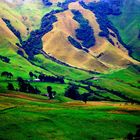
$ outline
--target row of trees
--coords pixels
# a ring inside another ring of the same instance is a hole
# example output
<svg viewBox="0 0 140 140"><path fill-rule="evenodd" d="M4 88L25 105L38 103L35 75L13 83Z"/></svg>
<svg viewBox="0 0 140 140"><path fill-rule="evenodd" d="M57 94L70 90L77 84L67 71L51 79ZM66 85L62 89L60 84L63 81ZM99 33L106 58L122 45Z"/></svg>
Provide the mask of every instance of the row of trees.
<svg viewBox="0 0 140 140"><path fill-rule="evenodd" d="M62 77L58 77L48 76L44 74L41 74L37 77L41 80L39 81L46 82L58 82L62 84L64 83L64 78Z"/></svg>
<svg viewBox="0 0 140 140"><path fill-rule="evenodd" d="M10 21L11 20L5 19L7 18L2 18L2 19L6 24L10 30L14 33L17 38L18 38L21 44L22 40L20 32L14 28L14 25L13 27Z"/></svg>
<svg viewBox="0 0 140 140"><path fill-rule="evenodd" d="M65 96L72 99L77 100L82 100L86 103L89 99L89 97L93 94L89 93L86 93L80 94L78 90L79 89L78 86L77 86L73 84L72 84L66 89L65 94Z"/></svg>
<svg viewBox="0 0 140 140"><path fill-rule="evenodd" d="M12 83L8 83L7 89L10 90L14 90L27 93L40 94L41 92L38 88L33 86L28 82L24 80L20 77L17 78L18 84L18 89L15 89L15 88ZM89 93L80 94L78 90L78 86L72 84L72 85L69 86L66 90L64 95L69 98L76 100L82 100L86 103L88 99L89 95L90 96L92 95ZM52 90L52 88L53 87L49 86L45 89L47 90L49 99L53 99L56 94L56 92ZM45 96L47 95L45 94L44 94Z"/></svg>
<svg viewBox="0 0 140 140"><path fill-rule="evenodd" d="M7 89L10 90L16 90L21 92L30 93L36 94L40 94L41 92L38 88L33 86L28 82L24 80L20 77L17 78L18 84L18 89L15 89L12 83L8 83Z"/></svg>
<svg viewBox="0 0 140 140"><path fill-rule="evenodd" d="M10 79L13 77L13 74L10 72L5 71L1 73L1 77L6 77Z"/></svg>

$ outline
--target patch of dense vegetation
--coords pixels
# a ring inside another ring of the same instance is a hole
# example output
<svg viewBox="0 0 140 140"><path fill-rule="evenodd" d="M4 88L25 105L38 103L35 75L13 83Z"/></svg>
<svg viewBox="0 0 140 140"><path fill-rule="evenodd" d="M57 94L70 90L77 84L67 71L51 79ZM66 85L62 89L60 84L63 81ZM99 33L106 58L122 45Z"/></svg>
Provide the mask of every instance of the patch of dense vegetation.
<svg viewBox="0 0 140 140"><path fill-rule="evenodd" d="M1 73L1 77L5 77L11 79L13 76L14 75L10 72L5 71Z"/></svg>
<svg viewBox="0 0 140 140"><path fill-rule="evenodd" d="M89 99L90 97L90 95L91 97L93 93L90 93L90 90L89 92L88 90L89 93L85 93L81 94L79 92L79 87L77 85L71 84L70 84L66 90L65 92L65 96L72 99L77 100L81 100L86 103Z"/></svg>
<svg viewBox="0 0 140 140"><path fill-rule="evenodd" d="M7 57L0 55L0 60L4 62L9 63L10 61L11 60Z"/></svg>
<svg viewBox="0 0 140 140"><path fill-rule="evenodd" d="M48 0L42 0L43 4L46 6L51 6L53 4Z"/></svg>
<svg viewBox="0 0 140 140"><path fill-rule="evenodd" d="M63 2L58 2L57 6L62 8L64 10L68 10L68 5L73 2L76 2L78 0L66 0Z"/></svg>
<svg viewBox="0 0 140 140"><path fill-rule="evenodd" d="M120 8L121 2L122 1L115 1L117 0L109 2L104 1L96 2L97 3L92 2L86 5L85 3L81 1L80 3L84 8L88 9L94 13L97 18L97 23L98 21L101 30L102 30L99 34L99 36L104 37L106 37L111 44L114 45L114 43L111 38L109 38L110 33L109 30L110 29L116 34L118 39L121 44L127 48L129 47L122 41L122 40L117 29L113 26L112 22L108 19L108 15L116 15L116 16L121 14Z"/></svg>
<svg viewBox="0 0 140 140"><path fill-rule="evenodd" d="M8 19L4 19L3 17L3 20L6 24L9 29L16 35L20 42L20 44L18 43L16 43L17 46L23 48L28 55L30 60L31 59L32 59L34 55L39 54L41 49L42 49L42 37L47 33L53 29L53 23L57 21L57 19L55 15L54 14L59 12L62 10L53 10L49 13L48 13L44 16L43 17L41 21L41 25L40 28L31 32L29 38L25 41L22 40L21 36L19 31L18 31L13 27ZM21 50L20 52L18 51L17 53L21 55Z"/></svg>
<svg viewBox="0 0 140 140"><path fill-rule="evenodd" d="M6 24L9 29L13 32L18 39L19 39L20 43L22 43L22 40L20 32L14 28L11 24L10 20L3 18L2 19Z"/></svg>
<svg viewBox="0 0 140 140"><path fill-rule="evenodd" d="M38 30L32 31L30 34L30 38L29 36L28 40L22 42L22 47L26 52L29 56L29 58L31 58L35 55L40 53L40 51L42 48L42 37L47 33L53 29L53 25L52 24L57 21L57 19L53 12L53 11L47 14L42 18L41 23L40 29L36 29Z"/></svg>
<svg viewBox="0 0 140 140"><path fill-rule="evenodd" d="M94 32L92 28L89 24L88 20L84 18L82 14L77 10L72 10L72 12L74 15L73 19L77 21L80 25L80 28L75 30L77 39L78 39L82 41L82 45L87 48L91 48L90 47L94 46L96 41L94 36Z"/></svg>
<svg viewBox="0 0 140 140"><path fill-rule="evenodd" d="M20 77L17 78L17 79L19 87L18 91L19 90L21 92L29 93L40 94L41 92L37 87L33 87L30 83L24 80ZM9 88L9 85L8 86ZM11 86L12 86L12 85L11 84ZM13 88L14 88L14 87L13 86Z"/></svg>
<svg viewBox="0 0 140 140"><path fill-rule="evenodd" d="M38 78L41 80L39 81L46 82L54 82L52 83L57 82L63 84L64 84L64 78L62 77L60 77L48 76L44 74L40 74Z"/></svg>

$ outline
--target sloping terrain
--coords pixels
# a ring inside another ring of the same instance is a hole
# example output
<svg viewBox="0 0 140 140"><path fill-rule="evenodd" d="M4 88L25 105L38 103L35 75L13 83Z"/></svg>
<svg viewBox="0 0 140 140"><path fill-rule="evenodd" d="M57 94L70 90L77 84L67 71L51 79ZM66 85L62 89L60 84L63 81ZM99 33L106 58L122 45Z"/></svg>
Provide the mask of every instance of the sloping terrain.
<svg viewBox="0 0 140 140"><path fill-rule="evenodd" d="M55 87L63 86L59 91L63 96L65 92L65 88L70 84L73 83L77 85L81 88L81 93L94 91L97 100L109 100L115 100L119 101L132 99L139 101L139 81L139 70L133 70L129 76L131 65L138 65L140 63L129 56L130 53L126 45L123 41L123 37L119 35L118 30L110 22L108 16L108 8L105 10L100 8L105 5L99 2L90 3L90 0L83 3L75 0L71 1L50 1L53 5L47 5L38 0L34 2L33 0L19 1L12 1L10 2L2 0L0 7L0 68L0 73L7 71L13 73L13 79L0 78L4 81L0 86L3 91L6 91L7 85L9 80L17 87L18 87L17 81L12 81L17 79L20 76L26 80L30 80L29 72L33 72L37 77L41 73L50 76L63 78L65 84L57 83L58 84L52 82L48 84L44 83L31 83L34 85L40 87L41 93L47 92L45 86L50 84ZM121 76L118 75L118 79L113 77L111 80L110 74L114 75L119 72ZM133 76L133 81L130 83L126 81ZM120 78L128 74L128 78L123 80ZM93 84L91 88L87 88L89 85L88 81ZM121 16L111 13L116 17ZM127 96L119 96L120 93ZM96 78L100 80L95 81ZM105 93L104 96L100 94ZM8 58L9 62L6 62Z"/></svg>
<svg viewBox="0 0 140 140"><path fill-rule="evenodd" d="M138 0L123 0L123 5L121 9L122 9L122 14L116 17L117 16L110 16L110 20L113 22L114 26L118 29L123 40L129 46L128 48L131 53L131 57L132 55L135 59L140 60L140 40L139 36L140 32L140 7L140 1Z"/></svg>
<svg viewBox="0 0 140 140"><path fill-rule="evenodd" d="M1 13L0 17L9 20L11 25L15 30L19 31L22 39L23 40L19 42L29 56L37 53L33 49L36 47L40 49L42 48L47 54L71 66L87 70L100 72L104 72L110 69L119 68L125 67L130 64L138 64L138 62L132 59L129 55L127 49L123 45L118 39L116 34L113 30L109 30L110 34L108 38L99 35L101 31L101 28L97 19L96 15L90 10L85 8L78 2L73 2L65 1L67 2L59 1L52 1L52 5L46 8L41 1L28 1L30 0L24 1L14 1L8 2L3 0L1 3ZM51 29L46 29L46 31L43 31L43 28L48 28L47 25L43 25L45 18L45 14L50 12L52 9L57 11L51 16L55 16L57 21L53 21ZM85 27L86 25L89 30L87 34L93 30L93 33L89 33L91 37L87 38L86 36L81 35L84 40L79 40L78 32L82 31ZM66 3L68 9L64 10L62 9L63 7L59 6L58 3ZM76 16L74 10L80 13L81 17L78 15L79 20L75 18ZM40 36L40 41L36 42L35 36ZM82 47L79 49L73 44L74 42ZM83 21L85 21L85 24L83 27L81 26ZM29 41L31 42L31 46L27 45ZM44 32L40 34L39 31ZM31 32L34 31L35 35ZM111 36L112 33L115 36ZM42 40L42 46L41 43L41 38ZM71 38L71 43L70 40L70 36ZM27 14L31 12L31 14ZM33 42L30 41L33 40Z"/></svg>
<svg viewBox="0 0 140 140"><path fill-rule="evenodd" d="M5 95L0 95L0 114L1 112L0 118L1 122L0 129L0 139L14 140L39 139L41 140L50 139L66 140L75 139L87 140L92 139L102 140L115 139L123 139L130 133L135 135L139 127L140 119L139 121L140 109L140 105L133 105L129 104L127 105L123 103L99 102L88 102L85 106L85 104L81 102L77 102L59 103L56 101L48 101L42 97L36 96L28 96L24 94L20 93L16 94L10 93Z"/></svg>
<svg viewBox="0 0 140 140"><path fill-rule="evenodd" d="M57 19L58 21L54 23L54 27L53 30L48 33L43 37L43 41L44 51L54 56L60 60L68 63L74 66L81 67L85 69L97 71L103 71L111 67L111 68L115 67L123 67L129 64L134 63L138 63L131 58L130 58L127 51L118 41L116 37L112 38L113 42L114 42L115 46L113 45L108 41L104 38L99 36L100 28L96 20L96 18L94 14L89 10L85 9L77 2L72 2L74 3L69 4L69 8L67 11L56 14ZM96 40L96 44L90 48L88 53L80 49L76 48L69 42L68 37L68 36L72 36L73 38L77 40L76 38L75 31L79 26L79 25L73 18L74 16L71 10L77 10L81 12L83 16L89 23L94 30L94 35ZM121 59L116 59L119 58Z"/></svg>

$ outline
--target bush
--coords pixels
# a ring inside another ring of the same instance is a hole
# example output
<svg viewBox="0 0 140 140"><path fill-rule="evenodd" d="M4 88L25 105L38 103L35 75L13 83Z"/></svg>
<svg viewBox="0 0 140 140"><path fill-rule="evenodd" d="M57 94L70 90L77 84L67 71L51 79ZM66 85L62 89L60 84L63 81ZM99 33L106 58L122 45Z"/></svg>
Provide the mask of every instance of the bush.
<svg viewBox="0 0 140 140"><path fill-rule="evenodd" d="M80 95L78 91L78 87L75 85L70 85L67 89L65 93L65 96L75 100L77 100L81 99Z"/></svg>
<svg viewBox="0 0 140 140"><path fill-rule="evenodd" d="M10 63L10 59L7 57L0 55L0 60L4 61L2 62Z"/></svg>
<svg viewBox="0 0 140 140"><path fill-rule="evenodd" d="M13 84L12 83L8 83L7 89L10 90L15 90Z"/></svg>

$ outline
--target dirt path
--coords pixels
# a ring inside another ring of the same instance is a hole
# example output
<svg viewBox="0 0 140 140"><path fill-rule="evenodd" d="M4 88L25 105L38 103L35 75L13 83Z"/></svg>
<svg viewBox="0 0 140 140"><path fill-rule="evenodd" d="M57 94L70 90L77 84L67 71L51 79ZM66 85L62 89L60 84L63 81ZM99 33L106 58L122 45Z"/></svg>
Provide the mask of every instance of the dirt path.
<svg viewBox="0 0 140 140"><path fill-rule="evenodd" d="M84 102L80 101L73 101L69 102L63 103L61 105L64 107L110 107L108 106L116 108L114 107L116 107L118 111L119 109L120 113L122 111L140 111L140 105L136 104L127 103L121 102L115 102L99 101L89 101L85 104ZM31 96L31 95L19 93L18 94L10 93L0 93L0 96L8 97L17 98L25 99L27 100L39 102L50 103L57 103L57 101L55 100L48 100L47 98L45 99L39 99L41 98Z"/></svg>
<svg viewBox="0 0 140 140"><path fill-rule="evenodd" d="M7 93L6 93L0 93L0 96L10 97L17 98L26 99L27 100L41 102L46 102L51 103L56 102L52 100L48 100L48 98L44 99L40 99L36 97L31 97L31 96L27 94L28 95L24 94L20 94L22 93L19 94Z"/></svg>
<svg viewBox="0 0 140 140"><path fill-rule="evenodd" d="M68 102L63 104L63 105L71 107L79 107L77 106L82 107L90 107L92 106L97 107L101 106L99 107L105 106L103 107L108 106L108 107L110 106L115 107L120 110L120 112L124 110L127 111L140 111L140 105L136 104L127 103L121 102L113 102L99 101L88 101L86 104L81 101L82 102L78 101L74 101L72 102Z"/></svg>

